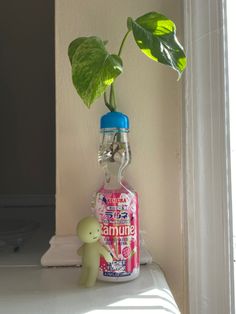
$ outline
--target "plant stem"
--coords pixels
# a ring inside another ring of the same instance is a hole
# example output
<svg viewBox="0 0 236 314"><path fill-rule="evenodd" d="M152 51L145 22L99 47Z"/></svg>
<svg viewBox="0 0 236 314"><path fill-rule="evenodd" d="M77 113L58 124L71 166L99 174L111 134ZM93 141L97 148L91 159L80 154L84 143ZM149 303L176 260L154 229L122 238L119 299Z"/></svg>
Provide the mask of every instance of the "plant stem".
<svg viewBox="0 0 236 314"><path fill-rule="evenodd" d="M123 39L121 45L119 49L118 56L120 56L122 52L124 44L128 36L131 31L129 30L128 30Z"/></svg>
<svg viewBox="0 0 236 314"><path fill-rule="evenodd" d="M112 111L116 111L116 103L115 90L114 83L112 83L110 87L110 91L109 104L107 101L106 95L104 92L104 98L105 104L111 112ZM119 49L118 56L120 56L122 52L124 44L130 32L130 30L128 30L124 37L122 41Z"/></svg>
<svg viewBox="0 0 236 314"><path fill-rule="evenodd" d="M108 103L107 98L106 92L104 92L104 102L107 107L111 112L114 111L115 111L113 107Z"/></svg>
<svg viewBox="0 0 236 314"><path fill-rule="evenodd" d="M116 111L116 101L115 94L114 83L112 83L110 89L110 97L109 99L110 107L111 105L114 110L112 111Z"/></svg>
<svg viewBox="0 0 236 314"><path fill-rule="evenodd" d="M104 99L105 105L107 103L107 99L106 90L104 93Z"/></svg>

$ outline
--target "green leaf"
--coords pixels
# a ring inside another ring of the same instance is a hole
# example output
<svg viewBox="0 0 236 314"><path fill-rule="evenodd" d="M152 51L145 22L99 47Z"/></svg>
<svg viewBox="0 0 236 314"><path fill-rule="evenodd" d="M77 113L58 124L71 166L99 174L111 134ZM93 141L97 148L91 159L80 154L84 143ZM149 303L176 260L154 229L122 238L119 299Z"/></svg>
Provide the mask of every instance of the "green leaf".
<svg viewBox="0 0 236 314"><path fill-rule="evenodd" d="M76 50L79 46L81 44L87 39L89 38L87 37L80 37L76 39L71 42L68 48L68 55L71 63L72 65L72 59L74 54ZM109 42L106 40L103 41L104 45L105 45Z"/></svg>
<svg viewBox="0 0 236 314"><path fill-rule="evenodd" d="M187 60L183 48L179 42L176 35L176 27L174 23L169 19L163 15L156 12L150 12L138 18L134 21L132 18L128 18L127 23L128 29L132 29L135 41L140 49L145 54L150 58L156 61L169 66L178 72L179 76L180 77L186 66Z"/></svg>
<svg viewBox="0 0 236 314"><path fill-rule="evenodd" d="M96 37L89 37L81 43L80 43L73 55L72 60L72 75L73 83L78 93L87 107L90 108L91 104L99 97L103 94L107 87L112 84L117 76L122 73L122 61L120 57L116 55L108 53L105 47L104 43L100 38Z"/></svg>
<svg viewBox="0 0 236 314"><path fill-rule="evenodd" d="M74 54L76 50L79 46L81 44L89 37L80 37L76 39L71 42L68 48L68 55L71 63L72 65L72 59Z"/></svg>

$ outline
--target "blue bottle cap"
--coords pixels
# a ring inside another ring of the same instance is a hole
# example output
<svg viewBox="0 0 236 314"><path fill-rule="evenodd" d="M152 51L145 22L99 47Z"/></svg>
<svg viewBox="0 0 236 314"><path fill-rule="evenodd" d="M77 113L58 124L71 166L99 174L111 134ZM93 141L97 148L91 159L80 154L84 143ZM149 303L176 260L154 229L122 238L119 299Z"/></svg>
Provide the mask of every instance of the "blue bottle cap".
<svg viewBox="0 0 236 314"><path fill-rule="evenodd" d="M112 128L125 129L129 129L129 117L124 114L120 112L109 112L101 117L100 123L100 127L101 129Z"/></svg>

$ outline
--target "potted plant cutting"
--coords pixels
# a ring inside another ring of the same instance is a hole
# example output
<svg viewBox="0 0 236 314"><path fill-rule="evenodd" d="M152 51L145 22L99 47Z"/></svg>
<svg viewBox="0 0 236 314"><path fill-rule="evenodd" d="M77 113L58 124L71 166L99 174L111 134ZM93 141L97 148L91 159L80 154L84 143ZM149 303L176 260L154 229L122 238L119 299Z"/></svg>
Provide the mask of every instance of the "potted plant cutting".
<svg viewBox="0 0 236 314"><path fill-rule="evenodd" d="M107 108L111 111L116 111L117 107L115 92L115 81L119 75L123 72L123 63L121 55L127 38L132 34L135 41L140 50L150 59L168 66L177 71L179 80L185 68L187 62L183 47L179 42L176 35L176 27L173 21L158 12L151 12L134 19L127 17L127 30L121 43L117 54L111 54L107 51L106 46L107 42L95 36L87 37L78 37L70 43L68 50L68 55L71 63L72 71L72 81L78 93L82 99L85 105L89 108L100 96L104 95L104 102ZM109 97L107 95L107 88L110 88Z"/></svg>

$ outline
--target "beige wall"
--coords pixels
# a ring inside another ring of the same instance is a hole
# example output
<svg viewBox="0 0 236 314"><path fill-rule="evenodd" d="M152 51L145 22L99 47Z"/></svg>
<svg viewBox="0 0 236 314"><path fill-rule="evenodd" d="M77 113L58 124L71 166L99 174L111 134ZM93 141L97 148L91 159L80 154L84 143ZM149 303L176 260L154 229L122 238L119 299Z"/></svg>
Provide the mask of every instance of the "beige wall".
<svg viewBox="0 0 236 314"><path fill-rule="evenodd" d="M146 231L146 243L153 256L155 261L159 263L165 272L170 286L180 307L183 308L184 278L183 249L180 198L180 132L181 82L176 82L177 74L168 68L153 62L140 53L130 37L127 45L124 49L123 57L125 70L118 80L117 87L117 96L120 110L129 115L131 122L131 132L130 137L133 159L127 174L129 180L139 193L140 201L140 218L141 228ZM102 173L97 164L97 152L99 140L99 117L106 112L102 99L96 102L90 110L84 106L72 85L67 50L68 45L75 37L97 35L109 41L108 48L112 53L117 51L121 40L126 31L126 16L136 17L150 11L160 11L174 20L181 33L181 0L146 1L140 0L66 0L56 0L56 66L57 140L57 187L56 230L57 235L74 234L77 221L82 217L90 213L90 205L91 195L98 188L102 178Z"/></svg>

